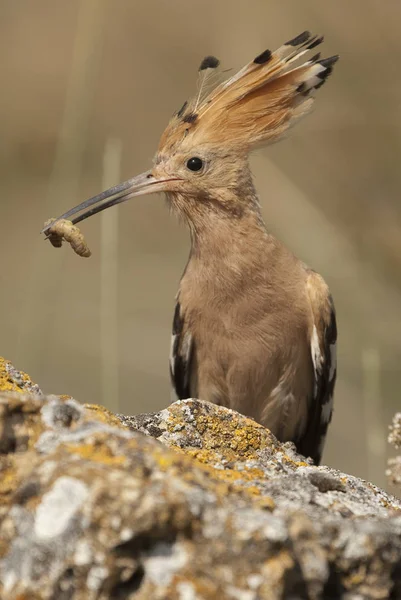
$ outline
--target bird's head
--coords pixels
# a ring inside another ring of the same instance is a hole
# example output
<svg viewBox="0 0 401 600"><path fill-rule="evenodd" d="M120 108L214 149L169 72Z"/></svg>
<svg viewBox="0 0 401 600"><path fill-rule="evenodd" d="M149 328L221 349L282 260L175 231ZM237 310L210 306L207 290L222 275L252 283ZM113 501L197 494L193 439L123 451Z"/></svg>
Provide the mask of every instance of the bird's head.
<svg viewBox="0 0 401 600"><path fill-rule="evenodd" d="M297 120L309 111L314 100L312 93L324 83L338 57L321 59L319 54L299 64L299 58L322 42L323 38L304 32L274 52L264 51L232 77L210 90L210 84L217 72L219 61L211 56L205 58L200 65L198 93L190 102L186 102L170 121L161 138L152 169L119 185L113 187L73 208L59 218L71 218L76 223L102 210L137 196L164 191L172 206L191 223L197 216L209 211L240 214L250 201L248 192L252 187L248 161L249 152L254 148L277 140Z"/></svg>

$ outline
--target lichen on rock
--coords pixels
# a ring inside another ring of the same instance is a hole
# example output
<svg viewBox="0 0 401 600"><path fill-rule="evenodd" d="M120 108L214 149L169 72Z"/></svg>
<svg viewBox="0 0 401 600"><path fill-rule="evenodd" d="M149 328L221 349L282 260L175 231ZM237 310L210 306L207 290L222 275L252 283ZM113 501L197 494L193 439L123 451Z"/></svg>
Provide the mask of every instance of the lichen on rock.
<svg viewBox="0 0 401 600"><path fill-rule="evenodd" d="M293 444L281 444L264 427L231 410L194 399L176 402L158 413L128 417L113 414L101 407L82 405L68 396L45 396L23 387L10 392L8 374L0 398L0 597L5 600L20 598L76 600L147 599L211 600L217 598L247 600L297 598L401 598L401 502L371 484L329 468L316 466L296 453Z"/></svg>
<svg viewBox="0 0 401 600"><path fill-rule="evenodd" d="M8 391L12 392L29 393L36 396L42 396L43 394L38 385L32 382L29 376L25 373L16 369L11 362L4 359L5 358L0 357L0 391L4 392Z"/></svg>

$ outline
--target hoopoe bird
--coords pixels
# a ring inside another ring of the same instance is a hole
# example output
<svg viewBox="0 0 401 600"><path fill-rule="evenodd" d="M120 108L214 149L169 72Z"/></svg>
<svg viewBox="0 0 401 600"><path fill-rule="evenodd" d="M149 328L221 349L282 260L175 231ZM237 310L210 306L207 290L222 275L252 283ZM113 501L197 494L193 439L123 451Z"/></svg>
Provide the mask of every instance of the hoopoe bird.
<svg viewBox="0 0 401 600"><path fill-rule="evenodd" d="M332 414L336 367L336 322L334 306L328 287L322 277L299 260L266 229L248 163L249 152L256 147L275 141L292 125L309 111L314 101L313 91L321 87L331 73L338 56L322 59L318 54L301 62L300 58L322 42L323 38L305 32L273 51L265 50L231 78L209 89L219 62L214 56L205 57L199 68L199 88L196 97L182 106L171 119L161 138L152 169L85 201L58 218L65 219L74 215L73 224L133 197L163 191L171 208L187 222L191 237L191 250L176 299L170 362L171 379L179 399L195 397L234 409L266 426L280 441L293 441L299 452L319 463Z"/></svg>

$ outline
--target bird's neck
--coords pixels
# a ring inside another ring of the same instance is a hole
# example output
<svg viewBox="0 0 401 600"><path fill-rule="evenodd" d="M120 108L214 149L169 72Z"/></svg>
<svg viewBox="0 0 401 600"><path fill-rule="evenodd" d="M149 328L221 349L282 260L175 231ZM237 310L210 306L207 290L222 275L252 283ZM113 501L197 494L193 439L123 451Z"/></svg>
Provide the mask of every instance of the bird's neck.
<svg viewBox="0 0 401 600"><path fill-rule="evenodd" d="M182 281L182 285L199 290L209 291L207 297L216 299L237 294L239 290L244 288L252 282L256 285L260 273L265 272L269 249L273 244L273 238L268 233L258 210L249 209L236 218L216 214L210 216L210 220L204 219L201 227L191 228L191 251L188 263Z"/></svg>
<svg viewBox="0 0 401 600"><path fill-rule="evenodd" d="M191 252L181 284L190 288L204 288L210 291L209 296L218 296L234 293L252 280L257 281L260 273L265 273L268 261L274 260L277 241L268 233L261 214L259 202L253 183L250 171L246 165L238 173L236 186L216 189L205 197L197 196L191 197L178 195L169 195L171 206L187 221L191 236Z"/></svg>
<svg viewBox="0 0 401 600"><path fill-rule="evenodd" d="M195 261L221 261L234 256L252 255L254 252L258 253L259 249L265 242L268 235L265 225L260 214L259 210L247 209L239 215L211 213L203 217L202 222L191 228L191 255Z"/></svg>
<svg viewBox="0 0 401 600"><path fill-rule="evenodd" d="M240 265L243 259L259 253L261 247L266 243L267 231L261 213L259 201L249 170L244 169L236 187L219 190L204 202L198 200L193 211L187 215L191 234L191 256L194 260L211 263L220 263L220 267L226 261L232 262L234 256Z"/></svg>

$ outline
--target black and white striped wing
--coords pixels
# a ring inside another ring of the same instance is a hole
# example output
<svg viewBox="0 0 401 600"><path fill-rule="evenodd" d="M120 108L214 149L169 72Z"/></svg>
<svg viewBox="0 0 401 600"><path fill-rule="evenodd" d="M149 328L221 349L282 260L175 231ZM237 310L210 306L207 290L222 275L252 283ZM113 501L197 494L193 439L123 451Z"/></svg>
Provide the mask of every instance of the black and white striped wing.
<svg viewBox="0 0 401 600"><path fill-rule="evenodd" d="M185 399L191 397L190 382L190 371L193 346L193 340L190 332L186 329L184 319L181 313L181 306L177 299L174 315L170 355L170 374L172 383L178 399Z"/></svg>
<svg viewBox="0 0 401 600"><path fill-rule="evenodd" d="M305 431L297 446L301 453L314 459L315 465L320 463L328 428L331 421L333 409L333 400L337 366L336 354L337 332L336 317L334 305L332 298L325 283L317 274L313 273L316 278L315 284L322 286L319 291L324 293L311 294L311 300L316 302L313 307L314 320L313 331L311 339L311 351L314 373L314 394L309 408L308 423Z"/></svg>

